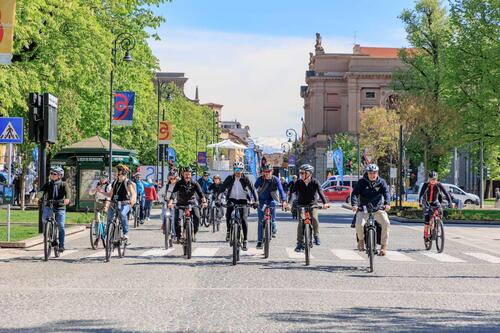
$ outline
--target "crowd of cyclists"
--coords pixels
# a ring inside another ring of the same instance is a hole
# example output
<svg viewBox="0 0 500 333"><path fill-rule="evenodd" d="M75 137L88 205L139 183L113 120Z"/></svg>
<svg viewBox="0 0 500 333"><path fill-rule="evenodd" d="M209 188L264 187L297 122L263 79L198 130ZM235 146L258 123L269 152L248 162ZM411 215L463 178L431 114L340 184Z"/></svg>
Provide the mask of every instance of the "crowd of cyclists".
<svg viewBox="0 0 500 333"><path fill-rule="evenodd" d="M141 180L140 173L136 173L129 179L130 170L127 166L121 164L116 167L114 180L110 182L108 172L102 172L88 194L95 196L96 208L96 220L103 212L109 222L117 214L122 225L123 233L123 241L128 242L128 221L133 207L138 207L140 224L150 220L152 207L155 202L163 201L163 215L168 211L174 225L173 232L176 243L181 243L182 227L178 207L190 207L194 230L192 241L196 243L196 237L202 220L225 215L227 230L225 241L229 241L232 214L235 206L239 207L248 206L258 209L258 232L256 248L262 249L263 234L264 206L271 208L272 238L276 237L278 230L276 218L276 209L291 210L294 216L298 217L296 252L304 252L304 230L302 213L298 213L296 207L309 206L313 233L314 244L320 246L320 234L318 208L328 208L328 202L324 194L320 183L314 176L314 167L308 164L300 165L298 177L294 176L288 184L273 174L273 166L269 164L262 165L260 176L253 183L245 171L243 162L234 162L233 173L222 180L218 174L211 177L206 171L198 180L194 179L193 170L189 167L182 169L180 174L175 168L170 171L166 184L160 187L151 179ZM358 251L365 251L365 240L364 229L368 214L360 208L369 205L373 208L373 215L381 230L379 255L384 256L388 248L390 229L390 221L387 213L390 209L390 191L386 181L379 176L379 167L373 163L365 167L364 175L354 187L351 197L351 204L354 214L353 225L356 231ZM71 192L67 183L63 179L65 170L56 166L51 168L49 181L41 187L37 197L58 202L53 208L45 207L43 217L44 221L53 212L59 227L59 251L64 252L64 227L66 207L70 201ZM428 225L431 214L437 207L442 215L443 202L447 201L452 208L452 199L449 194L439 182L437 173L432 170L419 195L419 202L423 205L424 219L424 238L429 237ZM249 209L238 208L242 222L243 238L242 251L248 250L248 219ZM209 213L209 203L214 203L215 214ZM170 223L163 219L162 230L167 230L165 223ZM121 204L111 206L111 201Z"/></svg>

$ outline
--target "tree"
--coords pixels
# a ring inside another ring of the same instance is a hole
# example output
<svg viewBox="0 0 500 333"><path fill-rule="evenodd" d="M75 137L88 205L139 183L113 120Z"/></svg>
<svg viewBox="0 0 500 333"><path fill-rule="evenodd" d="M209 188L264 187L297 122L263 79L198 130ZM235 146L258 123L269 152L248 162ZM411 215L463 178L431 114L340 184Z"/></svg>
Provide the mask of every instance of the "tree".
<svg viewBox="0 0 500 333"><path fill-rule="evenodd" d="M335 134L334 139L334 144L342 149L345 161L351 160L353 166L357 166L357 147L355 139L349 132Z"/></svg>

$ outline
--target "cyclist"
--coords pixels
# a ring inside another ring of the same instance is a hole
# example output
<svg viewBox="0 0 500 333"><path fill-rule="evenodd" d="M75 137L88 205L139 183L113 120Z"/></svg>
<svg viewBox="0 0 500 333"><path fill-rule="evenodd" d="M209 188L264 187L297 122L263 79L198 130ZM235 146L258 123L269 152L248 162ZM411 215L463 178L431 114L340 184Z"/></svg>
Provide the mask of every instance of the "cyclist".
<svg viewBox="0 0 500 333"><path fill-rule="evenodd" d="M224 214L224 210L221 204L221 202L223 194L223 187L222 185L220 176L217 174L213 176L213 182L209 187L209 192L211 193L213 200L216 200L217 212L218 216L223 216Z"/></svg>
<svg viewBox="0 0 500 333"><path fill-rule="evenodd" d="M293 196L292 193L293 189L297 181L297 176L295 175L293 175L291 180L288 185L288 192L287 194L289 198L292 203L291 209L292 215L292 219L296 219L297 217L297 204L296 197L295 193Z"/></svg>
<svg viewBox="0 0 500 333"><path fill-rule="evenodd" d="M160 195L168 206L168 202L172 199L175 205L175 197L173 194L174 187L178 180L178 174L176 170L171 170L168 175L167 184L160 189ZM171 211L171 215L175 222L178 218L178 212L174 209L168 209ZM162 228L163 234L165 231L165 225L164 220L162 224ZM180 238L176 235L176 243L180 243ZM163 212L164 214L167 212ZM175 234L175 229L174 232Z"/></svg>
<svg viewBox="0 0 500 333"><path fill-rule="evenodd" d="M98 188L103 188L105 193L109 193L111 190L111 185L108 180L108 174L106 171L102 171L99 176L99 180L97 180L89 191L89 195L94 196L95 198L95 220L98 222L103 222L105 221L100 221L100 217L101 213L106 214L108 210L109 206L109 200L108 196L98 192ZM96 244L98 243L98 239L96 239Z"/></svg>
<svg viewBox="0 0 500 333"><path fill-rule="evenodd" d="M123 229L123 239L128 241L128 214L131 208L135 203L137 196L134 183L126 177L129 174L130 170L127 165L120 164L116 166L116 177L112 184L112 188L111 192L107 193L102 189L99 189L98 192L107 195L112 201L121 204L115 208L119 209L118 213ZM108 211L108 222L112 222L114 215L114 208L112 207Z"/></svg>
<svg viewBox="0 0 500 333"><path fill-rule="evenodd" d="M139 215L140 224L144 224L144 220L145 216L144 217L145 207L145 190L143 181L140 178L140 173L138 172L134 174L134 182L136 186L137 198L137 202L139 205L140 217Z"/></svg>
<svg viewBox="0 0 500 333"><path fill-rule="evenodd" d="M209 188L210 186L213 182L211 178L210 179L209 174L206 170L203 174L203 176L199 178L197 182L198 182L202 189L202 191L206 196L209 192Z"/></svg>
<svg viewBox="0 0 500 333"><path fill-rule="evenodd" d="M243 173L244 169L244 164L241 162L235 162L233 165L234 174L227 176L222 185L222 188L226 193L227 202L231 204L247 204L252 202L249 198L250 195L254 201L253 206L258 200L257 193L250 179ZM242 249L243 251L247 251L248 226L247 221L248 213L248 209L241 209L240 214L242 222L243 235L244 239ZM235 208L230 205L229 204L226 213L226 222L227 228L226 241L230 240L231 215Z"/></svg>
<svg viewBox="0 0 500 333"><path fill-rule="evenodd" d="M275 208L277 203L281 202L284 210L286 207L286 196L280 179L272 174L273 168L269 163L262 166L262 175L256 180L255 185L259 198L258 219L259 223L258 228L257 250L262 248L264 216L263 206L266 205L270 206L272 229L272 238L276 237L277 229L277 224L275 220L276 216L276 212Z"/></svg>
<svg viewBox="0 0 500 333"><path fill-rule="evenodd" d="M317 203L316 195L318 195L322 202L324 208L328 208L327 200L323 193L320 182L312 176L314 172L314 167L308 164L300 166L299 171L300 179L296 181L295 185L290 193L289 204L294 193L297 197L297 202L299 206L314 205ZM313 208L311 211L311 217L313 229L315 246L316 245L320 246L318 210ZM299 222L297 230L297 244L295 250L296 252L300 252L304 250L304 233L303 226ZM302 220L305 216L301 216Z"/></svg>
<svg viewBox="0 0 500 333"><path fill-rule="evenodd" d="M429 232L428 228L430 219L434 212L434 208L438 208L440 216L442 217L443 210L442 209L443 199L447 198L446 199L450 208L454 206L452 198L450 194L438 180L438 173L435 171L431 171L428 176L428 182L423 184L419 194L419 202L423 207L423 213L425 221L424 226L424 238L429 238Z"/></svg>
<svg viewBox="0 0 500 333"><path fill-rule="evenodd" d="M379 167L375 164L368 164L365 169L366 172L356 185L351 196L351 203L353 212L357 213L355 226L357 234L359 251L364 251L364 228L369 214L362 211L358 211L358 206L364 206L370 203L373 205L374 215L375 220L381 225L381 249L378 255L384 256L387 250L389 234L390 223L387 212L390 210L390 190L385 180L378 176Z"/></svg>
<svg viewBox="0 0 500 333"><path fill-rule="evenodd" d="M59 226L59 251L64 253L65 237L65 225L66 207L70 202L71 194L71 190L68 183L62 180L64 176L64 170L58 166L50 167L50 181L43 185L37 195L38 200L43 197L47 200L57 200L62 202L54 203L53 211L49 207L45 206L43 212L42 219L44 223L50 217L53 212L55 216L55 219Z"/></svg>
<svg viewBox="0 0 500 333"><path fill-rule="evenodd" d="M196 205L197 201L196 195L201 198L202 206L203 208L207 206L206 199L199 184L192 179L192 169L188 167L183 170L182 180L177 181L172 191L172 195L175 195L177 200L177 205L182 206ZM192 207L191 212L193 217L194 235L192 241L196 243L196 235L198 231L201 218L199 207ZM179 217L176 221L175 226L175 231L176 235L181 235L181 219L182 213L178 212ZM174 202L173 198L170 198L168 204L168 208L173 209L174 207Z"/></svg>

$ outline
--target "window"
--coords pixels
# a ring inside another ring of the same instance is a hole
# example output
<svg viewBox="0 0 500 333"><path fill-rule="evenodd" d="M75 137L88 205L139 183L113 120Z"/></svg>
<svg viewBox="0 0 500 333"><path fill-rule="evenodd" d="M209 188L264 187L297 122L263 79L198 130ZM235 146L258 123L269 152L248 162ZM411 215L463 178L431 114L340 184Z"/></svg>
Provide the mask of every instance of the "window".
<svg viewBox="0 0 500 333"><path fill-rule="evenodd" d="M375 92L371 91L370 92L366 92L365 95L366 98L375 98Z"/></svg>

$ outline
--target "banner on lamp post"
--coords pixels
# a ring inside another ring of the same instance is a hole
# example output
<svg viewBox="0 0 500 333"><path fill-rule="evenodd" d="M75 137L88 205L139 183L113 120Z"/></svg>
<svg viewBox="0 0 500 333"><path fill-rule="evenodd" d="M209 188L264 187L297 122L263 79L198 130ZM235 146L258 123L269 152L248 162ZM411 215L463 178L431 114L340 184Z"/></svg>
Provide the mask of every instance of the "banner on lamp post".
<svg viewBox="0 0 500 333"><path fill-rule="evenodd" d="M135 92L115 92L114 97L114 104L113 125L124 126L132 126L134 108L135 100Z"/></svg>
<svg viewBox="0 0 500 333"><path fill-rule="evenodd" d="M296 163L296 159L295 155L291 154L290 154L288 158L288 166L291 167L295 167Z"/></svg>
<svg viewBox="0 0 500 333"><path fill-rule="evenodd" d="M207 153L205 152L198 152L197 155L197 161L199 166L206 166L207 164Z"/></svg>
<svg viewBox="0 0 500 333"><path fill-rule="evenodd" d="M333 153L333 161L334 161L339 175L342 183L343 181L343 152L341 148L337 148Z"/></svg>
<svg viewBox="0 0 500 333"><path fill-rule="evenodd" d="M13 39L13 32L15 21L15 14L16 0L0 0L0 64L10 64L12 59Z"/></svg>

